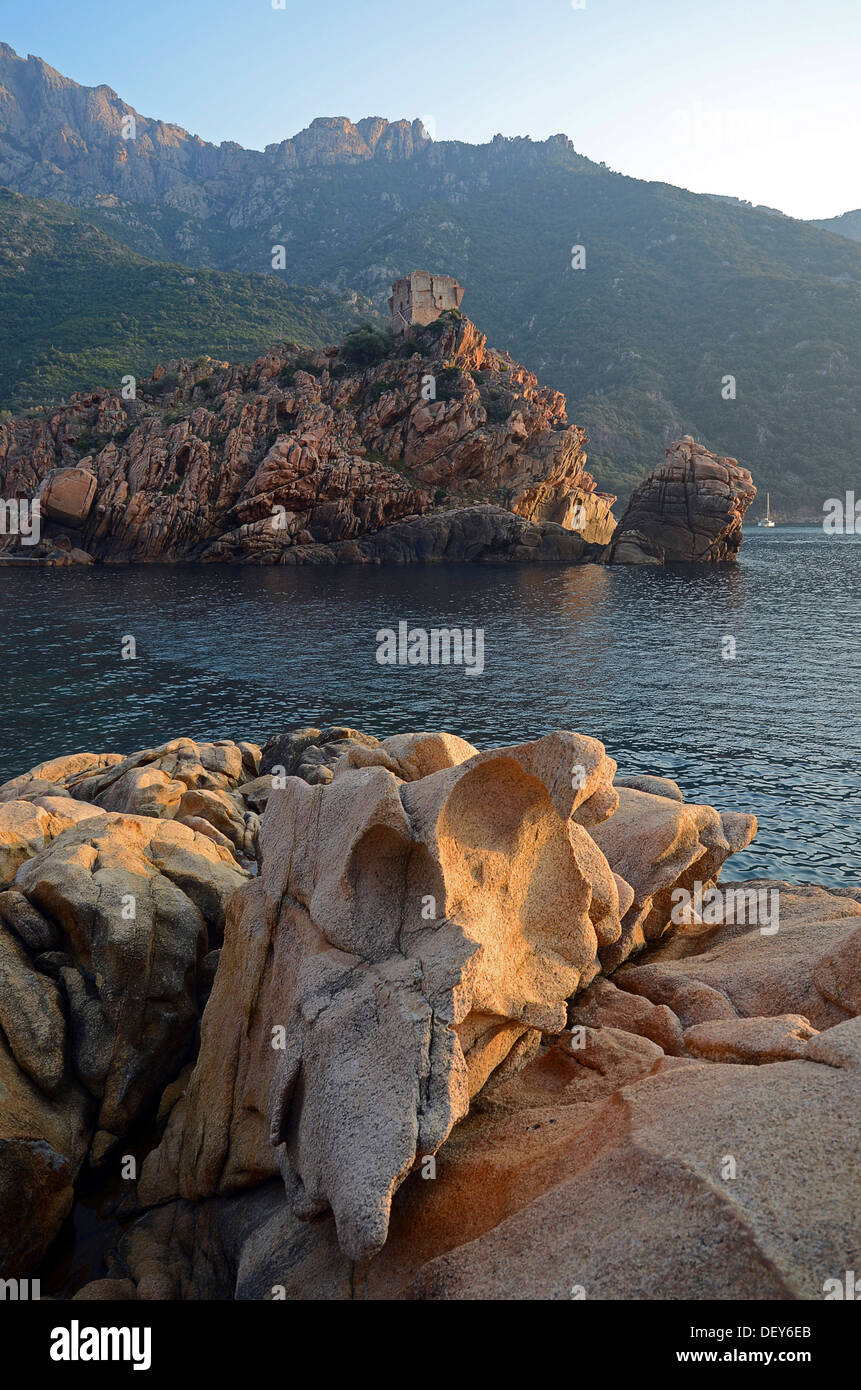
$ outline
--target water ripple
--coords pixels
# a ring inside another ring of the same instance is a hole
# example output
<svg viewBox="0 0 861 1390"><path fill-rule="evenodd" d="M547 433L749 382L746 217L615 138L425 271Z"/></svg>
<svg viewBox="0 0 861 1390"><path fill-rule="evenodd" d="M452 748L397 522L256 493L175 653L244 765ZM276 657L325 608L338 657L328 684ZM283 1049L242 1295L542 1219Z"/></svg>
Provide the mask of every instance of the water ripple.
<svg viewBox="0 0 861 1390"><path fill-rule="evenodd" d="M0 571L3 601L0 617L0 778L11 777L46 758L84 749L127 752L176 736L253 738L299 723L347 722L380 735L424 727L452 729L482 747L534 736L564 726L601 738L624 770L652 770L678 778L690 798L757 813L761 828L753 847L733 861L737 874L770 874L837 885L859 883L858 855L861 610L861 542L858 537L828 538L812 527L746 535L739 567L659 572L601 568L474 566L315 570L167 567ZM458 668L390 668L377 665L375 632L404 620L415 626L484 627L486 673L473 679ZM137 639L137 661L120 660L125 635ZM727 638L735 639L735 660L723 657Z"/></svg>

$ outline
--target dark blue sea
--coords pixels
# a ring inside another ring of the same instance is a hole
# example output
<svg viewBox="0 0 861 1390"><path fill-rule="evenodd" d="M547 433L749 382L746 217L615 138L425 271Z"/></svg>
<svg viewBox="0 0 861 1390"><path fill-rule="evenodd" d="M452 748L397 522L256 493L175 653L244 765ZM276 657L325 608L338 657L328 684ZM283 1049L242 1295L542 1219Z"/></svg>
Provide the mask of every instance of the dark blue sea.
<svg viewBox="0 0 861 1390"><path fill-rule="evenodd" d="M751 849L732 860L731 877L769 875L833 885L858 885L861 806L861 537L827 537L817 527L746 531L739 565L701 570L489 565L312 568L142 567L0 570L0 781L47 758L80 750L130 752L178 736L265 740L271 733L302 724L345 723L380 736L406 730L448 729L483 747L531 738L561 726L600 738L624 771L653 771L677 778L689 799L758 814L761 830ZM484 629L485 671L469 676L462 667L382 666L376 660L378 629L411 626ZM121 660L123 638L135 637L137 660Z"/></svg>

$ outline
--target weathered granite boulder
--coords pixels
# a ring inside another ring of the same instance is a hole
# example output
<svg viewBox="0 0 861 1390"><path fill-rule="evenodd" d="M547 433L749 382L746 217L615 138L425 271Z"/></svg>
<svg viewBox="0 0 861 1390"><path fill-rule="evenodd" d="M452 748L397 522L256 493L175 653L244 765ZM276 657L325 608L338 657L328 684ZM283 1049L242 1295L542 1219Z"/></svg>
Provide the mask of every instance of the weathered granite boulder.
<svg viewBox="0 0 861 1390"><path fill-rule="evenodd" d="M79 467L66 467L50 470L40 485L38 491L42 516L61 525L80 530L86 521L94 501L98 485L98 479L92 471Z"/></svg>
<svg viewBox="0 0 861 1390"><path fill-rule="evenodd" d="M531 743L481 753L449 734L408 735L376 742L354 736L327 782L288 776L286 788L271 791L261 833L261 874L232 900L219 967L203 1024L200 1056L185 1094L173 1107L163 1142L145 1163L139 1193L145 1205L224 1198L281 1173L295 1214L305 1219L333 1211L340 1244L351 1259L366 1260L384 1247L393 1196L412 1170L437 1152L488 1082L515 1072L567 1024L567 1000L591 984L622 939L627 913L660 915L654 899L701 859L713 877L730 848L717 811L613 787L614 764L597 741L561 731ZM658 875L634 888L600 850L599 835L619 816L624 796L654 804L651 817L625 814L623 833L643 839L642 857L669 835L685 843L685 853L666 856ZM681 1026L670 1011L616 993L613 1021L648 1018L648 1031L674 1052L684 1052ZM267 745L261 765L300 768L318 730L301 730ZM629 934L618 960L643 943Z"/></svg>
<svg viewBox="0 0 861 1390"><path fill-rule="evenodd" d="M202 1033L201 1055L184 1099L175 1106L162 1147L146 1161L140 1191L144 1202L225 1194L281 1170L295 1210L305 1217L333 1209L342 1245L355 1259L367 1259L384 1245L392 1196L418 1158L435 1153L488 1078L516 1049L525 1059L544 1033L565 1029L566 999L598 972L597 950L620 937L620 885L587 829L614 811L613 764L597 741L559 732L531 744L479 753L461 740L423 734L351 749L337 765L331 782L311 787L296 777L271 795L263 822L261 876L234 903ZM633 895L621 884L625 907ZM269 1132L259 1122L268 1110Z"/></svg>
<svg viewBox="0 0 861 1390"><path fill-rule="evenodd" d="M19 959L18 987L24 986L19 998L4 996L0 1035L0 1277L12 1277L28 1274L45 1253L73 1206L75 1181L87 1153L90 1137L88 1095L67 1064L58 1080L55 1065L59 1053L65 1050L66 1031L53 982ZM46 1091L32 1073L45 1077L45 1063L38 1059L40 1036L50 1026L50 1088ZM1 994L12 986L7 963L2 969ZM13 1033L14 1045L8 1040L7 1028Z"/></svg>
<svg viewBox="0 0 861 1390"><path fill-rule="evenodd" d="M98 812L64 833L22 867L17 884L29 903L60 928L62 954L53 968L65 991L72 1022L71 1057L77 1075L98 1102L96 1127L110 1137L125 1133L139 1111L175 1074L183 1060L197 1016L196 974L203 957L220 939L226 898L248 878L230 853L177 822Z"/></svg>
<svg viewBox="0 0 861 1390"><path fill-rule="evenodd" d="M117 755L81 755L47 764L0 786L0 888L3 884L4 839L10 839L12 817L24 818L23 802L35 803L27 814L36 817L35 804L68 821L102 810L160 819L176 819L209 836L215 842L229 845L243 865L256 857L259 816L238 790L259 771L261 751L255 744L222 740L205 744L182 738L124 757ZM2 803L15 795L18 809L7 810ZM15 842L5 848L6 859L13 859ZM55 807L53 797L65 797L68 801ZM25 856L19 845L18 862ZM5 822L10 821L10 829L4 833Z"/></svg>
<svg viewBox="0 0 861 1390"><path fill-rule="evenodd" d="M68 1291L81 1298L812 1298L859 1261L853 1194L861 1087L861 894L762 882L722 885L723 895L779 893L779 931L748 918L670 917L675 892L713 885L727 856L752 838L754 818L686 803L676 782L640 773L619 779L601 744L568 732L481 753L453 734L411 734L380 740L345 726L280 733L266 745L177 741L127 757L87 754L47 762L0 788L0 810L21 833L15 883L0 894L0 1276L31 1272L70 1210L82 1163L105 1164L143 1119L163 1137L145 1161L137 1196L144 1209L107 1256L107 1277ZM266 804L257 877L237 866L238 813ZM126 813L149 798L152 816Z"/></svg>
<svg viewBox="0 0 861 1390"><path fill-rule="evenodd" d="M714 886L724 860L750 843L756 834L757 824L755 816L739 813L721 813L709 806L681 801L678 786L670 782L669 795L659 795L617 783L618 808L612 818L594 828L591 834L616 873L632 887L634 899L624 914L620 938L604 947L600 955L605 971L612 971L633 952L641 950L647 942L660 938L672 925L673 894L676 889L690 889L698 882L703 890ZM664 779L653 779L656 786Z"/></svg>
<svg viewBox="0 0 861 1390"><path fill-rule="evenodd" d="M436 1155L434 1175L417 1169L406 1177L393 1198L387 1244L367 1267L353 1262L341 1250L333 1217L302 1221L271 1179L229 1195L198 1201L179 1199L150 1210L128 1230L110 1259L111 1275L142 1298L514 1300L531 1299L823 1299L828 1282L858 1268L859 1230L855 1195L861 1090L861 1020L847 1009L818 1033L804 1022L730 1013L744 1058L726 1052L727 1032L713 1056L676 1052L681 1022L666 1003L642 1010L645 994L631 995L632 1010L612 1024L602 1009L617 1009L611 983L578 996L582 1008L597 1009L596 1023L544 1040L537 1054L517 1071L492 1077ZM781 885L785 898L779 933L763 939L755 929L723 934L667 936L653 952L656 967L693 987L698 975L718 977L739 1004L761 1007L780 983L784 998L801 1005L818 973L832 993L861 927L861 897ZM712 1038L712 1025L690 1026L693 1043ZM655 1024L674 1045L673 1054L654 1040ZM804 936L814 943L813 958L803 967ZM634 979L638 967L624 967L615 980Z"/></svg>
<svg viewBox="0 0 861 1390"><path fill-rule="evenodd" d="M744 885L722 884L724 892L741 888L751 892L779 892L779 930L764 937L758 925L746 922L726 923L693 937L689 932L667 938L645 964L629 962L613 976L616 984L657 1004L667 1005L678 1015L686 1029L704 1022L801 1014L815 1029L826 1030L861 1012L861 892L843 894L811 885L795 885L768 880L748 880Z"/></svg>
<svg viewBox="0 0 861 1390"><path fill-rule="evenodd" d="M202 1005L204 959L221 938L226 900L248 877L230 852L176 821L116 814L65 796L3 802L3 815L21 810L37 818L20 838L25 855L15 877L15 887L0 894L0 1277L26 1271L44 1252L72 1207L74 1181L85 1158L97 1164L158 1098L186 1060Z"/></svg>
<svg viewBox="0 0 861 1390"><path fill-rule="evenodd" d="M379 742L376 738L344 726L331 726L324 730L308 726L272 736L263 746L260 763L261 779L268 774L270 791L274 769L281 769L275 776L298 776L312 785L331 781L334 768L342 756L356 746L376 747Z"/></svg>
<svg viewBox="0 0 861 1390"><path fill-rule="evenodd" d="M0 802L0 889L9 888L13 883L19 868L67 828L99 814L99 810L65 795L43 795L26 799L10 799Z"/></svg>
<svg viewBox="0 0 861 1390"><path fill-rule="evenodd" d="M660 565L670 562L706 563L734 561L741 545L743 517L757 494L748 470L739 466L735 459L715 455L688 435L668 447L664 461L636 488L613 537L609 558L615 564Z"/></svg>

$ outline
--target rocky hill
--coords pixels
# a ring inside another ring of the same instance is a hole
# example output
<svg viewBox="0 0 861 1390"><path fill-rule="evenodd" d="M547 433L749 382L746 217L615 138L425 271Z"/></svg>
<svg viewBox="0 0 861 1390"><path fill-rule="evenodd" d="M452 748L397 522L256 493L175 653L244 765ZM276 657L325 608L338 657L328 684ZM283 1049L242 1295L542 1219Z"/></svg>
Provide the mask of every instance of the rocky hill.
<svg viewBox="0 0 861 1390"><path fill-rule="evenodd" d="M273 274L273 247L283 247L283 268L274 273L293 282L361 291L382 307L391 283L415 265L429 264L469 285L469 311L485 332L564 394L590 437L592 468L603 486L626 495L673 439L689 432L722 456L737 457L752 471L780 517L822 515L822 501L855 485L861 446L861 245L777 213L622 176L581 156L562 134L543 142L498 137L484 146L431 141L416 121L319 119L294 138L252 152L230 142L215 147L181 129L140 115L108 87L82 88L34 57L23 61L8 47L0 48L0 181L32 197L59 197L139 255L192 266ZM585 268L571 266L574 245L585 248ZM816 421L817 449L809 449L811 422ZM181 351L166 334L165 355ZM122 134L134 117L134 139Z"/></svg>
<svg viewBox="0 0 861 1390"><path fill-rule="evenodd" d="M565 399L504 353L488 349L484 335L455 310L401 341L371 326L352 332L340 346L315 351L282 341L247 367L208 359L173 362L136 386L135 399L124 399L122 389L75 395L61 408L0 423L0 494L6 499L40 497L44 532L35 546L19 534L5 537L5 554L22 560L231 561L265 564L376 560L521 558L580 559L599 555L613 531L612 496L598 492L586 466L584 430L567 423Z"/></svg>

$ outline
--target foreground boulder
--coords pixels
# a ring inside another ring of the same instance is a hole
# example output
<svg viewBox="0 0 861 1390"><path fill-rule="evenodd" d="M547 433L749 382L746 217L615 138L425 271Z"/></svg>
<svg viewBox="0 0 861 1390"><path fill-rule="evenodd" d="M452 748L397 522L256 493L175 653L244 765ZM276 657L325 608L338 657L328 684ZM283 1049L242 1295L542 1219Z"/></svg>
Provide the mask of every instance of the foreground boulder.
<svg viewBox="0 0 861 1390"><path fill-rule="evenodd" d="M114 756L80 755L43 764L0 788L0 994L0 1275L24 1273L41 1257L72 1208L75 1181L85 1159L98 1164L153 1106L187 1059L209 983L207 959L220 946L226 899L249 878L229 842L224 848L180 820L122 814L71 795L69 788L105 800L122 785L130 795L126 761ZM256 762L243 766L242 753L179 741L162 759L191 781L228 775L205 771L192 749L212 765L227 760L239 781ZM132 759L133 771L153 769ZM181 797L193 794L179 781Z"/></svg>
<svg viewBox="0 0 861 1390"><path fill-rule="evenodd" d="M77 467L67 467L50 471L41 484L38 493L42 517L79 531L86 521L95 498L97 487L97 478L90 470Z"/></svg>
<svg viewBox="0 0 861 1390"><path fill-rule="evenodd" d="M139 1111L177 1072L185 1054L198 1013L196 973L206 953L220 942L225 898L247 878L229 852L177 822L108 813L80 823L30 860L19 873L18 884L27 901L61 928L61 953L50 963L62 984L74 1022L71 1052L76 1073L99 1103L96 1119L101 1151L127 1130Z"/></svg>
<svg viewBox="0 0 861 1390"><path fill-rule="evenodd" d="M696 563L735 561L741 544L743 517L757 494L750 473L734 459L715 455L688 436L668 447L664 461L636 488L614 534L609 559L615 564L660 565L671 562Z"/></svg>
<svg viewBox="0 0 861 1390"><path fill-rule="evenodd" d="M373 745L355 740L324 780L309 766L310 787L296 777L271 793L262 829L261 877L233 899L219 970L204 1020L200 1057L185 1095L174 1107L162 1145L145 1163L139 1194L145 1204L222 1198L281 1173L295 1214L305 1219L333 1210L340 1244L351 1259L367 1261L386 1241L392 1198L413 1168L436 1154L490 1079L525 1065L545 1038L565 1031L568 1001L600 975L605 952L615 965L646 939L630 931L616 956L628 914L666 926L659 895L698 862L712 878L731 849L716 811L628 790L622 794L651 802L685 852L668 859L656 878L632 887L598 838L620 812L614 764L597 741L563 731L527 744L480 753L462 740L441 734L402 736ZM262 765L302 767L309 730L267 744ZM646 836L636 817L625 816L623 834ZM681 1026L667 1018L661 1035L681 1037Z"/></svg>
<svg viewBox="0 0 861 1390"><path fill-rule="evenodd" d="M625 967L613 978L628 991L600 981L577 1000L592 1023L544 1040L527 1064L491 1078L436 1156L433 1174L417 1168L407 1176L393 1197L387 1243L369 1265L356 1264L343 1252L332 1216L309 1223L296 1215L273 1180L205 1200L175 1199L146 1213L124 1236L109 1262L112 1274L142 1298L514 1300L531 1299L822 1299L831 1281L858 1267L859 1226L854 1195L861 1096L861 1018L847 1006L819 1032L805 1020L748 1017L742 1009L772 1004L776 982L797 1005L810 997L814 974L832 991L861 932L861 904L857 896L772 884L782 895L780 932L766 938L754 927L732 931L722 949L719 932L667 936L650 957L656 970L676 979L675 1001L689 1018L697 993L719 968L736 1042L712 1057L679 1046L682 1023L671 1008L630 992L640 966ZM711 1024L686 1029L695 1045L717 1036ZM801 946L806 934L819 944L805 970L801 965ZM790 1043L774 1047L779 1030Z"/></svg>
<svg viewBox="0 0 861 1390"><path fill-rule="evenodd" d="M146 1202L178 1195L194 1198L229 1191L281 1169L296 1212L309 1217L332 1208L344 1249L355 1259L367 1259L384 1245L392 1196L419 1156L435 1154L486 1079L512 1053L566 1027L566 999L598 971L597 949L621 934L619 884L585 828L612 813L614 765L598 742L571 734L554 734L538 742L481 754L462 741L435 734L356 747L337 764L332 782L312 787L294 777L270 796L263 827L261 875L252 892L236 897L204 1029L200 1058L185 1099L175 1108L162 1148L145 1166L140 1193ZM572 785L574 765L584 767L583 786ZM268 1133L258 1122L269 1111Z"/></svg>
<svg viewBox="0 0 861 1390"><path fill-rule="evenodd" d="M659 939L672 925L673 895L678 889L689 889L698 882L704 891L714 886L723 863L732 854L742 851L754 838L757 827L756 817L741 813L720 813L710 806L684 802L675 783L670 783L668 796L659 790L662 779L652 778L648 781L657 791L647 791L617 783L618 807L612 819L592 829L592 836L618 875L631 885L634 899L624 916L619 940L606 945L600 957L608 972L648 942Z"/></svg>
<svg viewBox="0 0 861 1390"><path fill-rule="evenodd" d="M0 901L0 1275L32 1272L72 1206L81 1168L89 1161L116 1185L119 1145L146 1156L139 1181L121 1183L122 1221L107 1256L106 1277L65 1291L81 1299L810 1298L857 1265L858 1232L852 1194L861 1092L861 892L754 882L716 887L724 860L753 837L755 818L688 803L676 782L643 772L619 776L600 742L565 731L484 753L450 733L402 734L382 741L347 726L294 729L257 745L179 740L130 756L84 754L43 764L0 789L20 828L50 801L68 822L45 828L37 818L13 853L26 855ZM232 810L263 814L255 861L242 869Z"/></svg>

